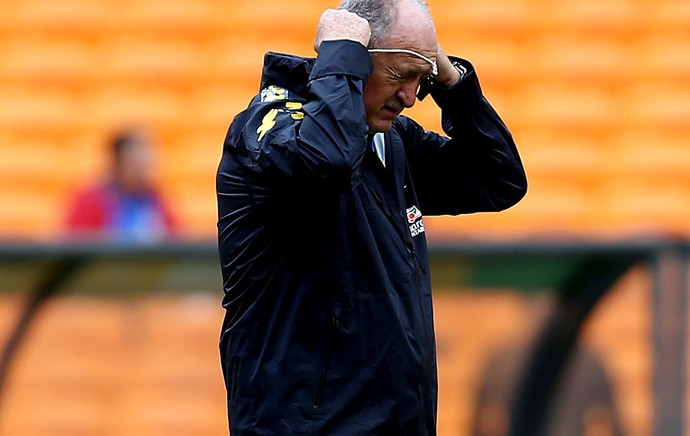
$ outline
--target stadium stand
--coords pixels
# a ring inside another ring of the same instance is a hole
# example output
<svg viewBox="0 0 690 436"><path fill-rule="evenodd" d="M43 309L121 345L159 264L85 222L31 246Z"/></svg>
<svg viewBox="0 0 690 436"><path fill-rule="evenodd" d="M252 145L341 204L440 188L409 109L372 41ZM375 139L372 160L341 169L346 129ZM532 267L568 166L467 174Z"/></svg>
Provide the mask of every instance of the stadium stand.
<svg viewBox="0 0 690 436"><path fill-rule="evenodd" d="M214 175L227 125L257 91L263 53L269 50L311 55L311 43L321 9L334 5L314 0L274 1L234 0L25 0L3 3L0 39L0 239L50 241L62 238L64 207L75 186L103 171L105 140L114 127L131 122L144 123L160 136L160 180L174 204L184 235L195 240L215 237ZM690 236L690 55L690 3L686 0L496 0L429 0L445 50L473 60L486 94L511 128L524 159L530 184L526 199L504 214L429 218L427 228L431 241L555 237L566 234L605 240L642 235ZM225 430L222 383L215 371L218 304L202 299L191 301L186 297L164 297L154 300L64 299L51 306L17 365L19 371L0 410L0 433L11 435L87 435L96 425L109 434L216 434ZM511 332L522 332L528 319L524 301L511 294L440 294L439 299L439 344L442 380L440 426L449 435L470 427L469 411L458 406L467 403L488 344ZM585 333L585 340L607 357L616 381L624 426L632 436L646 436L651 428L650 349L646 303L647 272L636 270L611 292ZM425 100L408 113L430 129L440 128L439 115L431 102ZM4 332L17 302L14 296L0 298L0 331ZM473 328L484 318L505 322ZM464 331L446 322L463 317ZM49 371L37 363L48 358L53 364Z"/></svg>
<svg viewBox="0 0 690 436"><path fill-rule="evenodd" d="M656 4L626 1L569 1L551 5L524 0L450 2L439 0L429 4L439 12L438 29L447 51L464 54L475 62L487 94L510 125L523 152L531 183L527 199L514 211L479 219L437 219L434 227L451 234L490 234L498 227L509 227L517 234L563 230L562 215L575 214L567 230L614 238L619 224L687 234L686 220L679 219L675 200L654 219L626 215L626 202L645 186L658 187L658 181L645 180L659 175L642 156L653 154L655 163L669 162L668 185L683 182L682 169L690 166L681 146L687 131L689 58L681 54L688 45L687 6L681 1L667 0ZM51 196L32 194L53 212L45 219L41 203L26 202L15 212L31 223L17 228L13 219L0 221L0 234L29 238L50 238L59 233L60 210L55 208L78 180L99 171L97 158L80 156L97 154L101 145L96 134L104 136L112 126L133 120L145 121L159 131L170 152L163 153L163 179L173 192L207 192L226 126L257 90L262 54L269 49L308 55L320 5L304 0L283 8L255 2L184 1L172 3L155 0L118 2L73 0L55 3L33 0L9 5L0 30L0 89L4 104L0 114L6 156L3 162L25 163L0 176L7 187L20 168L33 175L34 156L45 154L33 135L42 136L46 150L59 143L63 154L87 161L50 189ZM210 200L184 194L179 203L182 224L193 237L213 235L215 211ZM432 128L440 123L432 105L421 105L410 113ZM648 152L648 138L658 131L677 139L656 143L655 153ZM555 185L572 204L548 208ZM625 171L606 172L612 159L624 162ZM34 182L31 190L46 191L40 182ZM608 189L614 175L618 189ZM601 225L596 224L597 209L602 213ZM659 197L642 191L641 197ZM89 152L83 144L93 140ZM578 214L593 215L583 221ZM461 28L463 37L452 37ZM538 215L538 225L529 224Z"/></svg>

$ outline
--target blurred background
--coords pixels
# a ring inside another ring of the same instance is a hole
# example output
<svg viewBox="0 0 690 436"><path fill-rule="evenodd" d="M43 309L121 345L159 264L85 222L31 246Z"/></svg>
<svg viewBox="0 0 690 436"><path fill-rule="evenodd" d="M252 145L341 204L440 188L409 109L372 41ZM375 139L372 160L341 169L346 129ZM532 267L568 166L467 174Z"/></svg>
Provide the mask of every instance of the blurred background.
<svg viewBox="0 0 690 436"><path fill-rule="evenodd" d="M214 179L227 127L258 90L263 55L267 50L312 56L312 38L322 9L337 6L337 1L173 0L0 0L0 247L58 245L75 241L129 241L150 244L172 240L213 245L216 217ZM653 238L688 238L690 231L690 5L686 0L428 0L444 50L473 61L485 94L512 131L523 158L530 185L526 199L505 213L424 219L430 243L461 244L483 241L557 241L567 238L602 243ZM193 273L186 290L150 289L122 294L87 288L55 296L40 312L15 357L0 400L0 435L213 435L226 433L225 395L216 347L222 315L220 286L194 286ZM554 300L553 292L518 292L509 288L480 289L460 288L446 282L436 292L440 388L439 435L502 435L507 427L505 405L491 397L504 398L524 357L525 344L534 336ZM560 393L568 404L582 404L577 414L577 425L555 426L552 435L653 435L654 409L651 276L649 266L639 265L624 274L597 305L581 332L577 352ZM9 336L23 306L25 288L5 282L0 295L0 335ZM117 138L126 132L146 144L146 152L134 152L133 170L118 170ZM440 130L440 115L429 98L406 113L431 130ZM142 171L143 192L122 181L137 168ZM73 217L90 215L93 220L76 224ZM577 386L592 386L585 394L575 392Z"/></svg>

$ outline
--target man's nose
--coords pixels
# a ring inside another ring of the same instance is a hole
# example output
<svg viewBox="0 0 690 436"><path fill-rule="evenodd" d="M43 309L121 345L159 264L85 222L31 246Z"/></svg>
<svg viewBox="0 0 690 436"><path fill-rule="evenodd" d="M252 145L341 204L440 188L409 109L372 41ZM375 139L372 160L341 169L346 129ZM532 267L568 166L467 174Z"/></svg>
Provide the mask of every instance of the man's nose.
<svg viewBox="0 0 690 436"><path fill-rule="evenodd" d="M401 101L405 108L412 108L416 101L417 87L417 83L410 81L402 86L398 91L396 95Z"/></svg>

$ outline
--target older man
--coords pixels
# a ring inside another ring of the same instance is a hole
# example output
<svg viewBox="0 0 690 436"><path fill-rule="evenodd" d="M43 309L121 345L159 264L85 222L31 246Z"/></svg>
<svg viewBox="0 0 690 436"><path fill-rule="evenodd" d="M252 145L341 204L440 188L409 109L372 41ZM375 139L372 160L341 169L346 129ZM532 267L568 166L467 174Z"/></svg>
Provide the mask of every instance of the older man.
<svg viewBox="0 0 690 436"><path fill-rule="evenodd" d="M231 123L217 175L219 246L224 283L226 315L221 336L221 356L226 384L231 435L431 435L436 433L437 382L432 302L423 214L454 214L502 210L518 202L526 192L525 174L510 133L482 95L475 73L468 61L448 57L438 44L433 21L424 0L345 0L339 10L327 10L322 15L313 46L319 55L312 59L274 53L266 54L260 93ZM426 130L400 113L429 92L441 109L446 137Z"/></svg>

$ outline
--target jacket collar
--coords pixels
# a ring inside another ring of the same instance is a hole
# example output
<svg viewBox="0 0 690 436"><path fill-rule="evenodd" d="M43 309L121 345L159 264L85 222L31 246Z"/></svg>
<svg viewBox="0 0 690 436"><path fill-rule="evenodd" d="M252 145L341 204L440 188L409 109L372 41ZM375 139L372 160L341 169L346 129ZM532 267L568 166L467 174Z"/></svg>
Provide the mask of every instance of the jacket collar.
<svg viewBox="0 0 690 436"><path fill-rule="evenodd" d="M272 52L267 52L264 58L264 65L262 73L261 86L261 90L271 85L283 88L294 94L302 96L306 94L306 87L315 59L291 55Z"/></svg>

